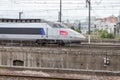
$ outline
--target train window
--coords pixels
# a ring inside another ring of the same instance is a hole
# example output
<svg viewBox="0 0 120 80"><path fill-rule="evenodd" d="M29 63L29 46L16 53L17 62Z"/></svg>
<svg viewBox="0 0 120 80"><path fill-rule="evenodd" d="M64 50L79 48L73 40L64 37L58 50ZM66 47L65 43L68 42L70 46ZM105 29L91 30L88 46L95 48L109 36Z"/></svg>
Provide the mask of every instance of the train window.
<svg viewBox="0 0 120 80"><path fill-rule="evenodd" d="M36 22L36 20L33 21Z"/></svg>
<svg viewBox="0 0 120 80"><path fill-rule="evenodd" d="M13 22L13 20L9 20L12 22Z"/></svg>
<svg viewBox="0 0 120 80"><path fill-rule="evenodd" d="M9 22L9 20L6 20L6 22Z"/></svg>
<svg viewBox="0 0 120 80"><path fill-rule="evenodd" d="M37 20L40 22L41 22L41 19Z"/></svg>
<svg viewBox="0 0 120 80"><path fill-rule="evenodd" d="M53 28L61 28L57 25L59 24L55 24L54 23Z"/></svg>
<svg viewBox="0 0 120 80"><path fill-rule="evenodd" d="M32 22L32 20L28 21L31 22Z"/></svg>
<svg viewBox="0 0 120 80"><path fill-rule="evenodd" d="M4 22L4 20L1 21Z"/></svg>
<svg viewBox="0 0 120 80"><path fill-rule="evenodd" d="M20 20L20 22L23 22L23 20Z"/></svg>
<svg viewBox="0 0 120 80"><path fill-rule="evenodd" d="M3 21L6 22L6 20Z"/></svg>
<svg viewBox="0 0 120 80"><path fill-rule="evenodd" d="M36 22L39 22L37 19Z"/></svg>
<svg viewBox="0 0 120 80"><path fill-rule="evenodd" d="M64 28L64 26L59 24L57 25L61 28Z"/></svg>
<svg viewBox="0 0 120 80"><path fill-rule="evenodd" d="M34 20L31 21L34 22Z"/></svg>
<svg viewBox="0 0 120 80"><path fill-rule="evenodd" d="M15 20L12 21L15 22Z"/></svg>
<svg viewBox="0 0 120 80"><path fill-rule="evenodd" d="M18 20L15 20L15 22L18 22Z"/></svg>
<svg viewBox="0 0 120 80"><path fill-rule="evenodd" d="M13 62L13 66L24 66L24 61L18 60L14 60Z"/></svg>
<svg viewBox="0 0 120 80"><path fill-rule="evenodd" d="M19 19L17 22L21 22Z"/></svg>
<svg viewBox="0 0 120 80"><path fill-rule="evenodd" d="M24 21L27 22L27 20Z"/></svg>
<svg viewBox="0 0 120 80"><path fill-rule="evenodd" d="M53 28L66 28L68 27L62 24L55 24L54 23Z"/></svg>

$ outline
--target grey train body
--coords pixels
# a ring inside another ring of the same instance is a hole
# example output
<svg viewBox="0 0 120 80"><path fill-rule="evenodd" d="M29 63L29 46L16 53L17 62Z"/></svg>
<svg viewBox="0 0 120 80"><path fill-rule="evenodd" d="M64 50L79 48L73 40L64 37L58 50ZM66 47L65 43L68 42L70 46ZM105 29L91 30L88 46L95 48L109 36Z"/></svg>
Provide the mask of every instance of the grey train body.
<svg viewBox="0 0 120 80"><path fill-rule="evenodd" d="M81 39L82 41L85 37L79 33L73 30L62 24L57 22L55 23L51 22L47 23L48 22L36 23L9 23L5 22L7 23L0 23L0 39L3 40L31 40L37 42L39 44L48 44L46 43L50 44L48 43L57 44L61 44L59 45L63 44L74 43L81 42Z"/></svg>

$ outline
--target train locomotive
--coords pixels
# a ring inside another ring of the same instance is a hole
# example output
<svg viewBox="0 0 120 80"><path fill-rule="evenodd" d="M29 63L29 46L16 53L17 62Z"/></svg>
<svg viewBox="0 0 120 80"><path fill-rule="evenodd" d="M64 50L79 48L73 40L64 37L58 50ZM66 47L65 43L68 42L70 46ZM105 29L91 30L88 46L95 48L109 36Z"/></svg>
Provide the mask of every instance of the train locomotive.
<svg viewBox="0 0 120 80"><path fill-rule="evenodd" d="M12 23L8 22L0 23L0 39L3 40L29 40L34 41L40 45L50 44L54 44L63 45L73 43L80 43L85 37L81 34L69 28L65 25L61 23L57 22L49 22L43 21L45 22L35 23Z"/></svg>

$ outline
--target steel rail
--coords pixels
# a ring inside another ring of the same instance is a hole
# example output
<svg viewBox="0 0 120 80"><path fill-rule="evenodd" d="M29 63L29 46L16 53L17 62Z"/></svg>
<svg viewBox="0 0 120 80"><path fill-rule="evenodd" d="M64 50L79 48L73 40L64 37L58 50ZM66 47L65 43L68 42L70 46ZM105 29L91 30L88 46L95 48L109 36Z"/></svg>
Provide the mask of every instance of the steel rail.
<svg viewBox="0 0 120 80"><path fill-rule="evenodd" d="M45 46L41 46L37 44L33 43L35 42L30 41L26 42L28 41L24 42L16 41L18 42L12 41L14 42L6 41L2 41L4 42L0 41L0 46L9 47L34 47L47 48L64 48L69 49L67 48L76 49L80 49L84 48L85 50L85 48L92 49L120 49L120 44L112 44L100 43L86 44L87 43L81 44L68 44L65 46L63 46L59 45L59 46L56 44L46 44Z"/></svg>

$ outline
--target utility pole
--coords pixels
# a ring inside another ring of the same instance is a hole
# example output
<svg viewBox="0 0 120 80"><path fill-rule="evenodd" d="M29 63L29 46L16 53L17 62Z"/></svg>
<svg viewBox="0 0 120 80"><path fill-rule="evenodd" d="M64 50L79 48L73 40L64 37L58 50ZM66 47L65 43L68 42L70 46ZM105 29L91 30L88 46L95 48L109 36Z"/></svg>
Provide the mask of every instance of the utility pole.
<svg viewBox="0 0 120 80"><path fill-rule="evenodd" d="M62 0L60 0L60 6L59 17L59 22L63 21L62 20Z"/></svg>
<svg viewBox="0 0 120 80"><path fill-rule="evenodd" d="M78 25L80 32L81 30L81 21L79 21Z"/></svg>
<svg viewBox="0 0 120 80"><path fill-rule="evenodd" d="M88 42L90 45L90 33L91 21L91 0L86 0L86 8L88 6L89 15L88 13L89 16L88 19L89 17L88 21L89 19L88 26Z"/></svg>
<svg viewBox="0 0 120 80"><path fill-rule="evenodd" d="M19 19L21 19L21 14L22 16L23 12L19 12Z"/></svg>

